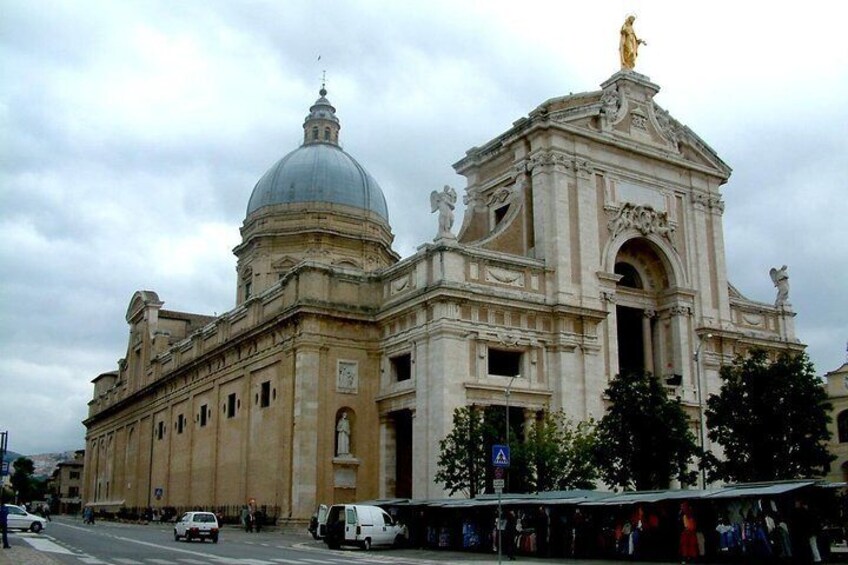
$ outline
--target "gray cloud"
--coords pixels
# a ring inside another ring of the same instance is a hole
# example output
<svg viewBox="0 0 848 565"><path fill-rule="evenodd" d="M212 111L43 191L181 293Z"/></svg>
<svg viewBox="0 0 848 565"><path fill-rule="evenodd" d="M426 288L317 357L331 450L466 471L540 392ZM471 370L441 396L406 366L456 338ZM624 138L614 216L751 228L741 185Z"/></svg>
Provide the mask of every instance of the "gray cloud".
<svg viewBox="0 0 848 565"><path fill-rule="evenodd" d="M126 348L125 308L135 289L156 290L168 308L210 314L231 309L235 295L234 248L251 189L265 170L301 142L303 121L327 69L327 85L342 122L342 144L377 178L386 193L398 251L406 257L435 235L436 221L426 204L429 191L448 183L462 190L465 181L450 168L472 146L484 144L548 98L594 89L617 69L617 33L627 6L555 6L547 2L456 2L398 3L374 1L319 6L311 2L88 2L34 2L5 4L0 22L0 260L0 410L14 450L27 453L81 448L91 378L114 367ZM817 1L795 11L760 10L722 0L705 12L672 1L645 4L636 27L650 43L640 54L639 69L663 87L656 100L710 144L735 171L723 194L727 204L724 220L729 279L749 297L770 303L776 294L767 273L770 266L789 264L798 331L820 373L840 366L848 333L846 188L848 56L839 41L848 8L828 3L826 20ZM775 33L792 32L793 41L775 41Z"/></svg>

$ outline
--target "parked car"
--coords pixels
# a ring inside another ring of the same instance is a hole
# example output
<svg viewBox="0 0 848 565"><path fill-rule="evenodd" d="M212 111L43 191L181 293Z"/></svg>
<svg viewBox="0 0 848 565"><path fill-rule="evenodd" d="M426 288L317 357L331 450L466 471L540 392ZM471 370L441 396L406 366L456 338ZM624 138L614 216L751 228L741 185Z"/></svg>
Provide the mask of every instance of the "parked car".
<svg viewBox="0 0 848 565"><path fill-rule="evenodd" d="M377 506L359 505L333 505L328 512L326 521L324 542L332 549L337 549L343 545L357 546L367 550L374 546L390 546L402 544L405 540L403 536L404 530L396 524L390 515Z"/></svg>
<svg viewBox="0 0 848 565"><path fill-rule="evenodd" d="M328 508L325 504L320 504L315 514L311 517L308 529L309 532L315 540L321 540L325 535L325 527Z"/></svg>
<svg viewBox="0 0 848 565"><path fill-rule="evenodd" d="M219 525L215 514L208 512L187 512L175 523L174 530L174 540L178 542L181 537L188 541L195 539L211 539L212 543L217 543L219 538Z"/></svg>
<svg viewBox="0 0 848 565"><path fill-rule="evenodd" d="M8 511L8 520L7 524L8 529L13 529L28 530L37 533L41 532L46 525L47 521L45 518L29 513L22 507L10 504L6 504Z"/></svg>

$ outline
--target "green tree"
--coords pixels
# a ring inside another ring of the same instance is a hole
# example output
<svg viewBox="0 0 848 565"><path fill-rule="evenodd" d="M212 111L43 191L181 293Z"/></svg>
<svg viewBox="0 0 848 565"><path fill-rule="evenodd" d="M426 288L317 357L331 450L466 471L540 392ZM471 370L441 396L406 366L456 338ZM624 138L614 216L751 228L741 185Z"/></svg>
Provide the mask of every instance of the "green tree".
<svg viewBox="0 0 848 565"><path fill-rule="evenodd" d="M697 450L694 436L689 427L689 420L678 400L669 399L667 392L657 379L648 373L635 372L617 376L611 382L605 393L610 402L605 414L598 424L595 457L602 478L609 486L629 489L646 490L667 488L672 478L691 484L696 480L696 473L689 470L689 464Z"/></svg>
<svg viewBox="0 0 848 565"><path fill-rule="evenodd" d="M17 494L18 502L28 502L32 500L33 488L34 463L31 459L24 457L20 457L13 462L13 472L10 478L10 482L13 489Z"/></svg>
<svg viewBox="0 0 848 565"><path fill-rule="evenodd" d="M832 407L823 386L806 354L780 354L774 362L770 361L766 350L751 350L747 357L737 357L732 365L722 367L720 374L722 385L720 392L707 400L706 421L710 440L718 443L724 448L724 456L721 460L707 453L704 463L711 479L742 482L782 480L825 475L834 457L828 453L826 444L830 437L828 426Z"/></svg>
<svg viewBox="0 0 848 565"><path fill-rule="evenodd" d="M583 489L595 489L594 480L598 477L593 457L595 445L594 422L586 421L575 423L561 411L557 412L546 412L532 425L525 442L518 447L517 451L526 463L529 489L539 492L552 490Z"/></svg>
<svg viewBox="0 0 848 565"><path fill-rule="evenodd" d="M458 407L453 414L453 426L451 431L440 443L440 453L435 481L442 484L451 495L460 491L471 497L481 492L485 485L488 456L486 447L487 439L486 427L482 411L472 406Z"/></svg>

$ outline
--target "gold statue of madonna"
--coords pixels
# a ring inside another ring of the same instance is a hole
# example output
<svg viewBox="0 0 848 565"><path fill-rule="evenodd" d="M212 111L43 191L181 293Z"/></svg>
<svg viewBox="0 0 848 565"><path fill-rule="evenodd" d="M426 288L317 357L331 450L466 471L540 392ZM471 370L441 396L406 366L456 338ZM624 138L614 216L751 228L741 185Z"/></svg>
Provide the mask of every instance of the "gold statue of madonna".
<svg viewBox="0 0 848 565"><path fill-rule="evenodd" d="M638 52L638 48L640 44L647 45L647 43L636 36L633 26L636 16L631 14L626 19L621 29L620 36L620 50L621 68L630 70L634 69Z"/></svg>

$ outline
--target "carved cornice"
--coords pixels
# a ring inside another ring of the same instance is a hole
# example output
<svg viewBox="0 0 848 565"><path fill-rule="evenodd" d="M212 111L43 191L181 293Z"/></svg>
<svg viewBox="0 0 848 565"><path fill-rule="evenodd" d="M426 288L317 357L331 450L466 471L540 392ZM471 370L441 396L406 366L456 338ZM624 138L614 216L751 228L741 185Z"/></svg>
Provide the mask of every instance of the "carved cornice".
<svg viewBox="0 0 848 565"><path fill-rule="evenodd" d="M694 206L698 209L706 210L708 209L718 214L722 214L724 212L725 204L718 195L717 196L701 193L692 193L691 198Z"/></svg>
<svg viewBox="0 0 848 565"><path fill-rule="evenodd" d="M677 306L672 306L669 310L672 316L685 316L687 317L692 315L692 311L691 307L687 306L675 305Z"/></svg>
<svg viewBox="0 0 848 565"><path fill-rule="evenodd" d="M553 151L545 151L534 154L529 160L527 167L527 171L532 171L538 168L558 168L567 172L572 172L581 176L588 176L594 173L594 166L592 162L586 159L567 155Z"/></svg>
<svg viewBox="0 0 848 565"><path fill-rule="evenodd" d="M669 239L675 229L669 224L667 212L659 212L648 206L636 205L625 203L619 210L617 215L609 221L608 228L613 238L629 229L636 229L643 235L656 233Z"/></svg>

